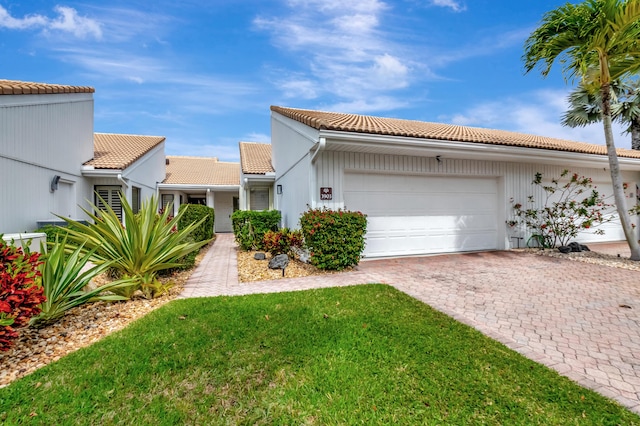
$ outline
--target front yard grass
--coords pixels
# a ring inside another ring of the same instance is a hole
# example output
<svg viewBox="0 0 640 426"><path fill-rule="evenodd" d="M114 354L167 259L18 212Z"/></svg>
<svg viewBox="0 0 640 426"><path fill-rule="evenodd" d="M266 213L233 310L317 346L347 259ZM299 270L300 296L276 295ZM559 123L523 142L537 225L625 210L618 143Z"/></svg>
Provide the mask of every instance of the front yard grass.
<svg viewBox="0 0 640 426"><path fill-rule="evenodd" d="M68 356L0 390L0 424L133 424L137 425L216 424L566 424L640 424L639 417L615 403L510 350L478 332L385 285L369 285L288 293L178 300L168 304L112 336Z"/></svg>

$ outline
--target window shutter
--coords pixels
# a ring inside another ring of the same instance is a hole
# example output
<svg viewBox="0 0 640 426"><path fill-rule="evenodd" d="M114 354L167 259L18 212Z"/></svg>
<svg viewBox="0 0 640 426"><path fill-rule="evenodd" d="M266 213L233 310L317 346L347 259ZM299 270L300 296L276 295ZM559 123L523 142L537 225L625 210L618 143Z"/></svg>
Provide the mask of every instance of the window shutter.
<svg viewBox="0 0 640 426"><path fill-rule="evenodd" d="M269 189L268 188L264 189L254 189L250 191L250 210L258 211L265 210L269 210Z"/></svg>
<svg viewBox="0 0 640 426"><path fill-rule="evenodd" d="M121 191L121 186L96 186L94 189L97 194L95 204L99 211L102 210L106 210L105 203L112 208L119 220L122 221L122 208L121 201L119 195Z"/></svg>

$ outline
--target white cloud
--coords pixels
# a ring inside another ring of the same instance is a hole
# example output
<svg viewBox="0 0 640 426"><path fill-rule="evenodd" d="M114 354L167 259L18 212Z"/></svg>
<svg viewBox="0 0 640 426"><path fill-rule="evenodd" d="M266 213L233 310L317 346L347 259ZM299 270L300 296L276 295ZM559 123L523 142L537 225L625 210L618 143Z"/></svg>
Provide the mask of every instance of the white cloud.
<svg viewBox="0 0 640 426"><path fill-rule="evenodd" d="M276 78L276 84L285 97L296 97L306 99L315 99L325 97L338 98L337 106L352 106L359 111L372 111L376 108L389 111L389 106L404 103L397 100L390 101L393 91L406 88L412 77L412 60L406 48L392 43L382 29L383 12L390 8L386 3L376 0L290 0L286 3L292 8L288 16L265 18L260 16L253 21L257 29L270 32L276 45L286 50L296 53L296 58L304 58L303 69L295 73L295 78ZM362 102L362 98L371 99L385 99L385 102L373 101Z"/></svg>
<svg viewBox="0 0 640 426"><path fill-rule="evenodd" d="M576 128L566 127L560 124L563 113L567 110L567 102L568 90L542 90L523 94L521 97L482 103L471 107L460 113L448 116L440 116L440 120L447 121L454 124L515 131L531 134L602 145L605 143L602 123L596 123L589 126ZM616 146L620 148L630 148L630 136L623 133L624 127L614 122L614 135Z"/></svg>
<svg viewBox="0 0 640 426"><path fill-rule="evenodd" d="M96 21L92 19L80 16L75 9L69 7L57 6L53 9L59 14L58 18L51 20L47 28L71 33L79 38L84 38L90 35L97 39L102 38L102 32L101 25Z"/></svg>
<svg viewBox="0 0 640 426"><path fill-rule="evenodd" d="M432 0L431 2L434 6L447 7L451 8L452 10L456 12L460 12L466 10L466 6L461 3L461 2L453 0Z"/></svg>
<svg viewBox="0 0 640 426"><path fill-rule="evenodd" d="M385 111L408 107L408 102L396 98L383 96L364 99L356 99L345 102L340 102L332 104L320 106L321 110L342 112L364 114L369 114L381 111Z"/></svg>
<svg viewBox="0 0 640 426"><path fill-rule="evenodd" d="M40 15L28 15L23 18L15 18L11 16L7 10L0 5L0 28L17 29L23 29L43 27L47 25L48 19Z"/></svg>
<svg viewBox="0 0 640 426"><path fill-rule="evenodd" d="M101 24L96 20L78 15L78 13L74 8L63 6L57 6L53 9L59 16L51 18L41 15L27 15L22 18L15 18L4 8L0 5L0 28L16 29L20 30L35 29L41 29L47 33L54 32L72 33L75 37L84 39L90 36L99 40L102 36L102 31Z"/></svg>
<svg viewBox="0 0 640 426"><path fill-rule="evenodd" d="M266 134L253 132L246 135L242 138L241 137L241 141L253 142L266 143L270 143L271 141L271 136Z"/></svg>
<svg viewBox="0 0 640 426"><path fill-rule="evenodd" d="M286 80L279 83L280 88L283 92L284 96L288 98L310 99L314 99L318 97L318 88L316 87L316 83L310 80L298 80L292 79L290 80Z"/></svg>

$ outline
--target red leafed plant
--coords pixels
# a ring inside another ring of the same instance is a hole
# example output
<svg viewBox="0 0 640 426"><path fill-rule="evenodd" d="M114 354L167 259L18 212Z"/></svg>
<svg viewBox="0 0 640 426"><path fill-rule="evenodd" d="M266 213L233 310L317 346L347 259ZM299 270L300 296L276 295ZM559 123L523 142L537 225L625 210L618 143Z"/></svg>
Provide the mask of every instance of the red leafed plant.
<svg viewBox="0 0 640 426"><path fill-rule="evenodd" d="M26 325L31 317L40 313L40 304L46 300L42 288L38 282L40 275L37 266L41 263L39 259L40 253L24 253L22 249L7 245L0 238L0 351L6 351L10 348L13 339L17 338L18 334L15 328Z"/></svg>

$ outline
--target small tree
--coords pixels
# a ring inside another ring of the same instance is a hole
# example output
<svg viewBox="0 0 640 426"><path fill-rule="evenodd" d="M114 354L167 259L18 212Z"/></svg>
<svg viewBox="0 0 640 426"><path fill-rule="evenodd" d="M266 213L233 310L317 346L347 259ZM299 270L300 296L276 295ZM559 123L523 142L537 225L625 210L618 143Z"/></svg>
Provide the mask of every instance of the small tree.
<svg viewBox="0 0 640 426"><path fill-rule="evenodd" d="M547 197L541 207L537 205L533 195L528 197L528 207L524 206L520 203L513 203L515 219L507 222L510 226L523 225L532 232L531 236L527 244L533 239L539 247L548 248L567 245L571 239L576 237L578 233L587 230L592 230L596 234L604 234L604 230L595 228L614 219L614 215L605 213L614 206L606 202L604 196L597 191L591 179L568 171L564 170L558 179L552 179L550 184L544 184L542 180L542 173L536 173L532 185L542 188Z"/></svg>

